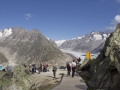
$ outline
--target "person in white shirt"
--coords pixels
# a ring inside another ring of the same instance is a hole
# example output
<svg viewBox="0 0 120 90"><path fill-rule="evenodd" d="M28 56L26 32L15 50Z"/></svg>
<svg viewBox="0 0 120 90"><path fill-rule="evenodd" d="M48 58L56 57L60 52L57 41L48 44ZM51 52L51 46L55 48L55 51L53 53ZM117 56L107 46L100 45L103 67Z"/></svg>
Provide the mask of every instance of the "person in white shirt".
<svg viewBox="0 0 120 90"><path fill-rule="evenodd" d="M75 74L76 64L76 63L74 59L71 66L72 66L72 76L73 78Z"/></svg>

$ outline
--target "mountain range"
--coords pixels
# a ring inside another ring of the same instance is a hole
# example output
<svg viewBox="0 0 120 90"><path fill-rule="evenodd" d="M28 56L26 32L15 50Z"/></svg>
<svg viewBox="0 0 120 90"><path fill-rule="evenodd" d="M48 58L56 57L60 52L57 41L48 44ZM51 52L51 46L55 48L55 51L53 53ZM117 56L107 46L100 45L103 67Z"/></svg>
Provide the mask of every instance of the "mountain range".
<svg viewBox="0 0 120 90"><path fill-rule="evenodd" d="M0 65L3 61L4 63L15 64L26 63L30 63L34 61L35 62L46 62L50 63L55 64L55 63L60 64L62 63L63 65L67 60L71 60L73 59L69 56L63 53L60 49L64 49L76 51L80 51L84 52L89 51L93 53L99 52L104 45L104 43L107 37L110 35L111 31L97 32L92 32L81 37L74 38L70 40L66 40L54 41L45 37L40 31L36 29L30 30L26 30L23 28L7 28L9 29L0 30L0 58L1 56Z"/></svg>
<svg viewBox="0 0 120 90"><path fill-rule="evenodd" d="M87 52L88 51L92 53L97 53L103 48L105 41L109 36L111 32L110 30L105 30L107 31L100 31L96 32L94 31L90 33L80 37L80 36L76 38L74 38L70 40L61 40L55 41L59 48L62 49L71 50L76 51Z"/></svg>
<svg viewBox="0 0 120 90"><path fill-rule="evenodd" d="M14 64L12 65L17 64L29 63L36 62L47 62L53 64L59 64L57 65L63 64L68 60L69 60L73 59L71 57L67 55L62 52L61 51L57 46L54 41L50 40L48 40L45 36L41 34L39 30L35 29L34 30L30 30L28 31L23 28L9 28L0 31L0 56L2 56L2 59L0 61L2 64L2 60L3 61L10 64Z"/></svg>

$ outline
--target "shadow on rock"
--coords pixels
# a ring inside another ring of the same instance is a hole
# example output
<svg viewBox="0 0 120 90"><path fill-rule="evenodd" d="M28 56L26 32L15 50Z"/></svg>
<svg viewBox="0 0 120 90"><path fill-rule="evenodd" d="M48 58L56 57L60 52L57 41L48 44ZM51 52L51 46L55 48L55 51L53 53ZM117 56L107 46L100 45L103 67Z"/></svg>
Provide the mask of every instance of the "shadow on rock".
<svg viewBox="0 0 120 90"><path fill-rule="evenodd" d="M75 87L79 88L80 89L86 90L86 85L76 85Z"/></svg>

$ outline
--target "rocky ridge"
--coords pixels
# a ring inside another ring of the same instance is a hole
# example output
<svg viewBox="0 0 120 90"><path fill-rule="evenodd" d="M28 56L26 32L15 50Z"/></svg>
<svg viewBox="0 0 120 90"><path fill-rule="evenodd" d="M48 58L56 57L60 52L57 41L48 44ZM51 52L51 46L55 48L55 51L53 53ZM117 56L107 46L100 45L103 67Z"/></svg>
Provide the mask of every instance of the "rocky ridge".
<svg viewBox="0 0 120 90"><path fill-rule="evenodd" d="M66 55L59 50L59 49L53 41L49 40L38 31L40 30L34 29L35 30L30 30L28 31L23 28L10 28L8 29L2 30L0 33L0 51L1 49L0 53L1 53L6 57L8 61L13 61L11 62L19 64L24 63L30 63L34 61L35 62L46 62L54 64L56 63L59 64L57 65L62 64L66 62L66 60L70 60L71 58L67 55Z"/></svg>
<svg viewBox="0 0 120 90"><path fill-rule="evenodd" d="M72 39L73 40L66 40L66 41L62 43L63 44L59 46L60 49L64 49L76 51L80 51L84 52L88 51L93 53L97 53L104 47L102 47L104 44L107 37L108 39L109 34L110 36L111 31L107 30L108 31L101 32L103 31L95 32L94 31L88 34L87 34L84 36Z"/></svg>
<svg viewBox="0 0 120 90"><path fill-rule="evenodd" d="M105 42L105 44L103 48L100 52L100 53L96 59L89 59L85 58L85 59L82 63L78 70L79 74L85 81L89 88L89 90L102 90L100 89L105 90L119 90L120 86L119 84L120 82L119 78L120 80L120 25L119 23L116 27L116 30L112 33L110 35Z"/></svg>

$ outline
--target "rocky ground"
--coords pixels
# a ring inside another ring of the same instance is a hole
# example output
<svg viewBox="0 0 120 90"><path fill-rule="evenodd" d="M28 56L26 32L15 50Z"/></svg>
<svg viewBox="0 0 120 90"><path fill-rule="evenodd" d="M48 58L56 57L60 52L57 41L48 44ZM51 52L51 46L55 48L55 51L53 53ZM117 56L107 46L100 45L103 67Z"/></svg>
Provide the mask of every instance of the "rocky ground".
<svg viewBox="0 0 120 90"><path fill-rule="evenodd" d="M30 90L50 90L58 85L59 85L60 81L61 83L62 76L65 72L66 74L66 70L64 70L58 69L56 74L56 78L53 77L53 73L52 70L48 72L42 72L39 74L37 73L33 75L34 81L35 84L32 86Z"/></svg>
<svg viewBox="0 0 120 90"><path fill-rule="evenodd" d="M66 70L58 69L57 68L56 78L53 78L53 73L51 67L49 72L43 72L45 73L41 72L42 73L38 74L37 73L33 75L35 84L32 86L30 90L50 90L57 86L57 84L58 86L60 82L61 82L63 74L66 74L68 72ZM73 58L73 60L74 60L78 59L72 55L68 53L65 54L67 54Z"/></svg>

